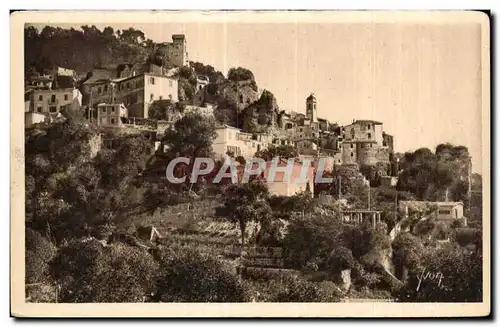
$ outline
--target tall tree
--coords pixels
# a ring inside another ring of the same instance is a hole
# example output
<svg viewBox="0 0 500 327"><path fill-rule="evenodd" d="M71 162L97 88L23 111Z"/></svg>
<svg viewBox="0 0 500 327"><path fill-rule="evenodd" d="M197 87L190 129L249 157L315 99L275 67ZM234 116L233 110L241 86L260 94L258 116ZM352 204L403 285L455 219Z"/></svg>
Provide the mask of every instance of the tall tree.
<svg viewBox="0 0 500 327"><path fill-rule="evenodd" d="M242 245L245 245L246 227L250 221L258 222L264 225L271 217L271 209L268 202L269 193L268 192L267 186L260 181L249 182L251 183L239 184L234 184L229 186L225 193L226 198L225 203L226 210L229 214L229 219L239 225Z"/></svg>

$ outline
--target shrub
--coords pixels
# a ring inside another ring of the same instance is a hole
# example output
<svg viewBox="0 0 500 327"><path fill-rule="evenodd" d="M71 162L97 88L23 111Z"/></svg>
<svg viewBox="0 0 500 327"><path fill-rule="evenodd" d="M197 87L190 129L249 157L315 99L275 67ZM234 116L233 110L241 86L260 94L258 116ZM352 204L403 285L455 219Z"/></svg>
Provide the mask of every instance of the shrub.
<svg viewBox="0 0 500 327"><path fill-rule="evenodd" d="M350 249L340 246L333 249L328 260L327 265L329 269L335 272L339 272L346 269L350 269L355 265L355 260Z"/></svg>
<svg viewBox="0 0 500 327"><path fill-rule="evenodd" d="M157 291L154 297L154 301L163 302L241 302L245 301L246 297L245 289L241 280L234 269L215 257L211 254L203 254L195 250L178 248L176 249L168 248L160 253L159 258L161 262L160 271L157 283Z"/></svg>
<svg viewBox="0 0 500 327"><path fill-rule="evenodd" d="M450 226L453 229L460 228L464 228L466 224L466 222L464 218L460 218L462 219L458 219L454 220Z"/></svg>
<svg viewBox="0 0 500 327"><path fill-rule="evenodd" d="M86 241L74 241L62 249L52 265L53 274L61 287L60 302L141 302L146 300L153 290L155 278L158 266L151 255L144 251L137 248L118 243L109 246L105 246L93 239Z"/></svg>
<svg viewBox="0 0 500 327"><path fill-rule="evenodd" d="M458 244L462 246L466 246L470 244L474 244L477 248L481 249L482 245L482 234L481 230L474 228L456 228L454 234L454 239Z"/></svg>
<svg viewBox="0 0 500 327"><path fill-rule="evenodd" d="M338 302L341 294L337 287L331 282L311 282L299 277L286 277L281 282L276 295L270 300L273 302Z"/></svg>

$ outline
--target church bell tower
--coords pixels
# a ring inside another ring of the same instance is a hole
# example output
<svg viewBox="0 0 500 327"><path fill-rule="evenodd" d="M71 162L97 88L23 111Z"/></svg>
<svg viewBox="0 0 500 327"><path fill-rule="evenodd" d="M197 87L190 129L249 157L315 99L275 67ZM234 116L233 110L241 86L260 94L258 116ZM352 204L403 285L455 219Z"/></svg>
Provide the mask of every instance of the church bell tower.
<svg viewBox="0 0 500 327"><path fill-rule="evenodd" d="M313 93L312 92L308 98L307 96L306 103L306 117L312 122L318 121L317 120L317 110L316 105L317 103Z"/></svg>

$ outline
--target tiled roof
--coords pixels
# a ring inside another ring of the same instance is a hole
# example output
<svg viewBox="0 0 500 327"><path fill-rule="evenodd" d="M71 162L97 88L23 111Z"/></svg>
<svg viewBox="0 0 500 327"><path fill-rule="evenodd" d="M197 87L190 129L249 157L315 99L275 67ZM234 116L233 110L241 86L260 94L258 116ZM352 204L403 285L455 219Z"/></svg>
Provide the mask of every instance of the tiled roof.
<svg viewBox="0 0 500 327"><path fill-rule="evenodd" d="M370 123L371 124L382 125L382 122L380 122L372 120L357 120L353 123L355 124L359 123L360 124L366 124Z"/></svg>

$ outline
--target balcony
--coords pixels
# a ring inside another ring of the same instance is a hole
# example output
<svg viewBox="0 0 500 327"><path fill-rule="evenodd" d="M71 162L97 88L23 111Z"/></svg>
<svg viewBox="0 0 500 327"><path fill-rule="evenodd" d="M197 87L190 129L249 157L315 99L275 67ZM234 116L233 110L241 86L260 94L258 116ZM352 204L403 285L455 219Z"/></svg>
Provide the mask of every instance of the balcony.
<svg viewBox="0 0 500 327"><path fill-rule="evenodd" d="M48 99L47 101L48 105L53 105L51 106L58 105L58 101L57 99L51 100L53 99Z"/></svg>

